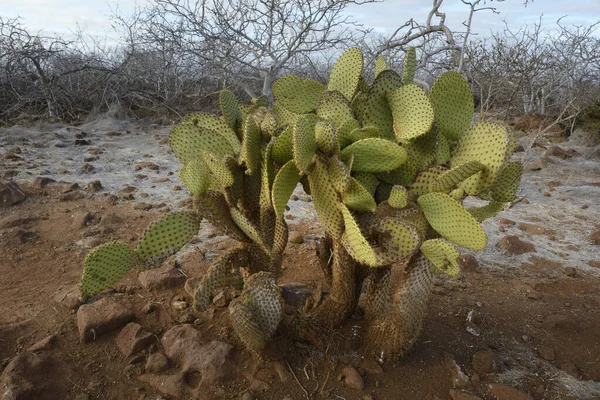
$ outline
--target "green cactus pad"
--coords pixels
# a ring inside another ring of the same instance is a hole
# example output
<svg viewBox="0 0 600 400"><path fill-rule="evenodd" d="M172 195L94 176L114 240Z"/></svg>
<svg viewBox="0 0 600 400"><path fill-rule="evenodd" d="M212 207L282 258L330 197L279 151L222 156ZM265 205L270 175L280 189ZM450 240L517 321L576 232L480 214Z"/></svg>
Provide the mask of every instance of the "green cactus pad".
<svg viewBox="0 0 600 400"><path fill-rule="evenodd" d="M362 117L364 113L366 102L368 98L368 92L358 92L355 96L350 104L351 109L354 115L358 120L362 120Z"/></svg>
<svg viewBox="0 0 600 400"><path fill-rule="evenodd" d="M198 233L200 225L200 220L195 212L177 212L165 215L157 221L153 223L146 229L135 250L142 267L158 267L166 257L175 253L181 249L192 237Z"/></svg>
<svg viewBox="0 0 600 400"><path fill-rule="evenodd" d="M522 165L518 162L511 162L502 167L491 187L491 194L493 199L499 202L508 202L514 200L516 192L518 188L523 170Z"/></svg>
<svg viewBox="0 0 600 400"><path fill-rule="evenodd" d="M233 155L234 151L229 141L222 135L215 131L189 124L180 124L172 129L169 135L169 143L172 150L176 157L184 164L190 161L194 161L201 160L204 152L210 153L221 158L227 155Z"/></svg>
<svg viewBox="0 0 600 400"><path fill-rule="evenodd" d="M351 136L352 132L357 129L361 128L359 123L354 119L348 119L338 128L337 133L338 138L339 142L341 148L345 148L352 143Z"/></svg>
<svg viewBox="0 0 600 400"><path fill-rule="evenodd" d="M417 64L416 55L416 51L415 47L409 47L405 55L403 70L402 81L403 85L407 85L413 83L416 71Z"/></svg>
<svg viewBox="0 0 600 400"><path fill-rule="evenodd" d="M408 198L408 194L406 188L402 186L397 185L392 188L388 201L389 205L394 208L403 208L407 206Z"/></svg>
<svg viewBox="0 0 600 400"><path fill-rule="evenodd" d="M208 189L210 182L210 177L206 165L200 160L196 160L194 161L190 161L181 168L178 173L180 179L184 186L194 195L199 195Z"/></svg>
<svg viewBox="0 0 600 400"><path fill-rule="evenodd" d="M274 161L278 163L283 164L293 159L293 135L294 125L288 125L283 131L276 139L273 145L272 152L272 157Z"/></svg>
<svg viewBox="0 0 600 400"><path fill-rule="evenodd" d="M387 69L387 64L385 58L382 56L378 56L375 62L374 76L376 77L383 71Z"/></svg>
<svg viewBox="0 0 600 400"><path fill-rule="evenodd" d="M271 110L267 110L260 124L260 129L265 136L271 137L276 136L277 133L278 123L276 114Z"/></svg>
<svg viewBox="0 0 600 400"><path fill-rule="evenodd" d="M391 70L385 70L378 74L369 92L364 108L361 121L364 126L376 126L380 133L381 137L389 140L396 141L393 129L393 119L392 112L388 103L387 94L392 92L402 86L401 77L395 72Z"/></svg>
<svg viewBox="0 0 600 400"><path fill-rule="evenodd" d="M343 216L338 206L340 202L340 198L329 178L326 164L317 159L317 161L314 168L308 176L310 190L313 197L313 203L319 219L326 231L332 238L336 239L340 238L343 232Z"/></svg>
<svg viewBox="0 0 600 400"><path fill-rule="evenodd" d="M390 185L394 185L409 186L413 181L416 175L417 171L416 165L410 156L409 156L406 162L399 167L391 171L376 174L377 178L382 181Z"/></svg>
<svg viewBox="0 0 600 400"><path fill-rule="evenodd" d="M407 143L403 143L403 146L412 158L414 162L417 171L421 171L426 169L434 163L435 159L435 154L437 139L437 135L435 129L431 129L428 133Z"/></svg>
<svg viewBox="0 0 600 400"><path fill-rule="evenodd" d="M300 115L292 112L284 107L281 103L275 102L272 109L277 118L277 120L280 126L291 125L295 124L296 120L298 119Z"/></svg>
<svg viewBox="0 0 600 400"><path fill-rule="evenodd" d="M353 143L342 150L339 157L344 161L348 160L352 153L354 156L354 162L352 166L352 171L357 172L382 172L394 170L404 163L408 157L406 152L403 148L396 144L384 139L374 138L368 138Z"/></svg>
<svg viewBox="0 0 600 400"><path fill-rule="evenodd" d="M225 188L233 186L235 178L232 172L223 159L223 160L216 157L211 154L205 152L203 155L204 162L207 166L211 173L213 177L212 179L222 188Z"/></svg>
<svg viewBox="0 0 600 400"><path fill-rule="evenodd" d="M376 250L378 258L379 265L388 265L395 262L400 262L408 260L418 249L421 244L421 237L417 229L409 224L400 222L394 218L383 218L379 223L376 229L377 233L378 242L381 246Z"/></svg>
<svg viewBox="0 0 600 400"><path fill-rule="evenodd" d="M361 75L359 78L358 86L357 88L357 92L354 97L359 93L363 93L365 94L369 92L370 88L369 84L368 83L365 78Z"/></svg>
<svg viewBox="0 0 600 400"><path fill-rule="evenodd" d="M246 118L244 122L244 126L243 130L244 134L239 159L240 163L245 163L249 175L254 174L259 169L261 161L262 134L254 119L255 118Z"/></svg>
<svg viewBox="0 0 600 400"><path fill-rule="evenodd" d="M346 191L350 188L351 180L350 170L347 165L343 162L337 157L331 157L327 166L328 170L329 178L333 185L336 191L341 193Z"/></svg>
<svg viewBox="0 0 600 400"><path fill-rule="evenodd" d="M339 209L343 215L345 230L342 236L342 243L344 247L355 261L373 267L377 265L377 256L363 235L350 210L344 204L339 204Z"/></svg>
<svg viewBox="0 0 600 400"><path fill-rule="evenodd" d="M408 141L424 135L430 130L434 119L434 113L431 104L424 91L414 84L409 84L399 88L392 92L387 94L387 98L393 115L393 127L397 141L404 143Z"/></svg>
<svg viewBox="0 0 600 400"><path fill-rule="evenodd" d="M449 141L444 135L438 134L435 155L435 160L436 164L441 165L446 164L450 161L451 155L450 149L450 145Z"/></svg>
<svg viewBox="0 0 600 400"><path fill-rule="evenodd" d="M435 120L439 130L443 135L452 140L459 140L463 134L470 125L474 114L474 100L468 82L458 73L454 71L450 71L439 76L431 88L429 96L435 115Z"/></svg>
<svg viewBox="0 0 600 400"><path fill-rule="evenodd" d="M323 121L317 121L315 128L315 136L317 147L320 151L326 154L330 155L339 153L340 149L336 131L334 127L331 123Z"/></svg>
<svg viewBox="0 0 600 400"><path fill-rule="evenodd" d="M219 191L209 190L199 196L194 196L194 205L198 212L199 218L205 218L222 234L224 234L238 241L244 242L248 242L249 238L244 234L234 222L231 216L227 202L224 194Z"/></svg>
<svg viewBox="0 0 600 400"><path fill-rule="evenodd" d="M351 143L364 139L371 138L379 138L379 131L377 127L373 126L364 126L366 127L354 129L349 135L347 140Z"/></svg>
<svg viewBox="0 0 600 400"><path fill-rule="evenodd" d="M476 195L491 186L499 171L505 163L509 145L509 138L506 129L501 125L484 121L473 126L464 133L458 143L450 163L451 169L469 161L478 161L486 167L484 170L472 176L459 185L470 195Z"/></svg>
<svg viewBox="0 0 600 400"><path fill-rule="evenodd" d="M461 183L473 175L483 170L486 167L478 161L469 161L444 172L438 176L436 181L431 191L440 192L447 192L456 187Z"/></svg>
<svg viewBox="0 0 600 400"><path fill-rule="evenodd" d="M288 201L301 177L301 176L296 166L293 161L289 161L278 172L273 183L272 190L272 196L273 206L276 214L279 218L283 218L285 207Z"/></svg>
<svg viewBox="0 0 600 400"><path fill-rule="evenodd" d="M415 201L417 197L432 192L439 177L445 170L445 168L441 166L434 166L418 174L415 179L409 187L408 193L410 201Z"/></svg>
<svg viewBox="0 0 600 400"><path fill-rule="evenodd" d="M375 192L374 197L378 205L379 204L388 200L391 193L391 192L393 185L384 182L380 182Z"/></svg>
<svg viewBox="0 0 600 400"><path fill-rule="evenodd" d="M450 197L451 197L459 202L463 200L466 194L465 193L464 189L460 188L458 188L453 190L449 193Z"/></svg>
<svg viewBox="0 0 600 400"><path fill-rule="evenodd" d="M451 276L456 275L460 272L458 266L458 261L459 253L454 246L440 239L431 239L422 243L420 250L423 255L437 268L443 272Z"/></svg>
<svg viewBox="0 0 600 400"><path fill-rule="evenodd" d="M283 313L283 301L281 295L281 290L277 285L274 277L266 272L260 272L252 275L245 283L245 287L239 298L235 299L230 303L229 311L233 327L239 337L249 350L259 351L264 348L274 335Z"/></svg>
<svg viewBox="0 0 600 400"><path fill-rule="evenodd" d="M225 89L220 92L219 101L221 112L225 120L229 126L233 131L237 131L241 124L242 118L242 114L238 102L236 98L231 91Z"/></svg>
<svg viewBox="0 0 600 400"><path fill-rule="evenodd" d="M83 296L92 296L120 281L135 264L136 257L134 251L124 244L119 242L112 242L95 247L86 257L84 264L82 278L80 284L80 291Z"/></svg>
<svg viewBox="0 0 600 400"><path fill-rule="evenodd" d="M359 48L352 48L345 51L337 60L332 69L327 86L327 91L339 91L349 102L353 97L357 90L358 84L363 71L363 54Z"/></svg>
<svg viewBox="0 0 600 400"><path fill-rule="evenodd" d="M213 115L202 113L190 113L184 118L183 123L177 126L189 124L202 128L209 131L216 132L227 139L233 150L236 154L239 152L241 145L240 140L237 135L228 124L227 122Z"/></svg>
<svg viewBox="0 0 600 400"><path fill-rule="evenodd" d="M375 192L379 182L375 174L364 172L354 174L354 179L362 186L373 196Z"/></svg>
<svg viewBox="0 0 600 400"><path fill-rule="evenodd" d="M230 249L218 258L216 262L210 266L201 281L195 289L194 294L194 309L199 312L205 311L216 294L219 289L230 287L241 289L243 288L243 279L239 268L247 267L249 260L249 256L247 246Z"/></svg>
<svg viewBox="0 0 600 400"><path fill-rule="evenodd" d="M350 178L350 184L347 191L341 193L343 203L350 209L361 212L373 212L377 206L377 205L371 193L366 189L354 178Z"/></svg>
<svg viewBox="0 0 600 400"><path fill-rule="evenodd" d="M244 234L260 247L264 252L268 254L270 250L263 238L259 230L253 223L249 221L247 217L241 212L236 208L232 207L229 209L231 217L234 222Z"/></svg>
<svg viewBox="0 0 600 400"><path fill-rule="evenodd" d="M315 111L319 99L322 93L325 89L324 85L311 79L302 78L295 75L288 75L277 80L273 85L273 94L276 101L282 105L288 110L296 114L303 114Z"/></svg>
<svg viewBox="0 0 600 400"><path fill-rule="evenodd" d="M480 207L470 208L466 210L480 223L489 218L495 217L499 212L503 211L505 203L494 201L490 201L487 205Z"/></svg>
<svg viewBox="0 0 600 400"><path fill-rule="evenodd" d="M314 161L314 158L317 147L315 135L315 126L318 118L313 114L307 114L298 119L294 126L293 135L293 146L294 160L301 173L306 174L308 173Z"/></svg>
<svg viewBox="0 0 600 400"><path fill-rule="evenodd" d="M487 238L484 231L476 220L455 200L449 196L443 193L429 193L419 197L418 202L428 221L433 228L435 230L446 239L460 246L474 250L481 250L485 248L487 244Z"/></svg>
<svg viewBox="0 0 600 400"><path fill-rule="evenodd" d="M349 103L343 95L336 91L325 91L322 95L317 108L317 115L319 118L332 123L336 128L340 128L349 120L354 119L353 112Z"/></svg>

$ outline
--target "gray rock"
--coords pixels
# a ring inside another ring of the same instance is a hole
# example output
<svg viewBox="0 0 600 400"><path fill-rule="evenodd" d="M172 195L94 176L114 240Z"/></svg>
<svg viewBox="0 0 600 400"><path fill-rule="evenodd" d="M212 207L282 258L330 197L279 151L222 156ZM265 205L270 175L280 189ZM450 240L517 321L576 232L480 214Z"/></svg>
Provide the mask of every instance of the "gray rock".
<svg viewBox="0 0 600 400"><path fill-rule="evenodd" d="M126 307L107 298L103 298L91 304L85 304L80 307L77 313L77 322L81 342L89 342L94 340L99 336L103 334L117 329L129 322L134 318L133 312Z"/></svg>

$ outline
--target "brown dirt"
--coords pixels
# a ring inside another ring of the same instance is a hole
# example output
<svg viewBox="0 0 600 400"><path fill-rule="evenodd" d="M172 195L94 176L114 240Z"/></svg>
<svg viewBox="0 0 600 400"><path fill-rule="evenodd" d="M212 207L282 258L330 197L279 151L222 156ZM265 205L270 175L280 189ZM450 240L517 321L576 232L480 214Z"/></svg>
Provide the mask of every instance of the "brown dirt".
<svg viewBox="0 0 600 400"><path fill-rule="evenodd" d="M488 268L482 267L451 279L443 275L437 276L434 292L418 343L397 365L385 364L383 374L365 373L365 390L352 389L337 379L341 369L348 364L360 368L364 355L359 346L363 322L358 314L318 348L289 342L280 334L272 350L287 363L296 376L282 383L271 364L241 349L228 322L226 309L216 309L212 318L208 314L187 316L187 311L175 311L170 305L175 297L188 297L183 288L149 292L141 288L133 271L115 289L104 294L134 309L138 323L158 337L172 326L183 321L193 321L200 331L236 345L235 358L242 372L234 375L220 389L225 398L240 398L249 388L256 399L306 399L305 391L314 399L362 399L371 394L373 399L450 399L451 375L443 363L444 353L450 353L464 372L473 377L472 355L480 349L491 348L501 359L500 371L474 379L463 390L490 400L489 383L503 382L531 394L536 399L594 398L597 385L586 391L569 380L558 368L567 362L575 365L581 375L577 382L600 381L600 279L580 269L574 276L566 276L558 264L535 256L528 264ZM94 343L80 344L74 313L54 301L54 294L62 287L78 284L87 247L115 238L133 245L146 226L165 212L134 210L130 202L109 203L106 195L72 201L57 201L65 185L51 185L44 189L21 186L30 197L26 202L0 212L0 220L21 219L14 227L0 229L0 372L17 355L48 335L58 335L54 346L42 352L74 367L76 379L66 380L60 369L44 371L44 379L61 383L68 399L156 399L159 394L150 386L123 372L130 360L121 355L114 340L117 332L101 336ZM315 225L302 222L291 226L305 235L305 243L288 245L281 282L302 282L317 286L322 279L311 243L319 233ZM190 277L202 276L209 264L200 250L192 245L180 260L181 269ZM212 241L207 246L211 253L219 254L235 243L228 239ZM541 359L537 349L542 347L554 349L556 357L552 362ZM477 337L466 330L468 314L480 332ZM150 301L158 305L155 312L146 315L142 310ZM82 216L89 212L88 226L81 225ZM207 399L216 397L216 391L205 394ZM42 398L58 398L50 392ZM567 397L568 388L577 396Z"/></svg>

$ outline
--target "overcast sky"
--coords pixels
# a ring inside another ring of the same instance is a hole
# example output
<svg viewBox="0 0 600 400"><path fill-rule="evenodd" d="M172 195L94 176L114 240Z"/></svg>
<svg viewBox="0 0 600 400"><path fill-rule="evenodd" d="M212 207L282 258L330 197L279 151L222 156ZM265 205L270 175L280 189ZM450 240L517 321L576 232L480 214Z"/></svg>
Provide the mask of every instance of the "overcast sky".
<svg viewBox="0 0 600 400"><path fill-rule="evenodd" d="M110 24L111 7L118 5L123 15L132 10L135 4L144 4L149 0L72 0L0 0L0 15L4 17L22 17L24 25L32 31L43 30L45 34L66 33L78 24L94 35L115 37ZM565 23L589 25L600 20L600 0L536 0L525 8L522 0L507 0L501 3L493 2L500 14L496 15L484 10L477 14L472 31L486 36L491 29L497 30L502 28L504 19L514 28L533 23L543 14L544 20L549 28L559 17L566 16ZM392 31L409 18L413 17L420 22L424 20L430 8L432 0L386 0L379 3L353 7L348 10L354 18L368 27L373 28L378 32L384 33ZM447 13L447 24L458 32L461 28L461 22L467 18L468 8L458 0L445 0L441 10ZM600 36L600 29L595 34Z"/></svg>

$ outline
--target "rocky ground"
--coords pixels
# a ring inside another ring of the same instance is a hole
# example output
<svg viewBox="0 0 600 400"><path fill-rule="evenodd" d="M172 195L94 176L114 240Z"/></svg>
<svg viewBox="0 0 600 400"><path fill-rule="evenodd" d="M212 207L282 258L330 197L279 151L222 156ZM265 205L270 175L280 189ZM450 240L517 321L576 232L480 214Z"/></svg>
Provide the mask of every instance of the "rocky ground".
<svg viewBox="0 0 600 400"><path fill-rule="evenodd" d="M197 315L190 310L189 288L201 277L212 261L236 242L215 233L205 221L196 239L159 269L131 274L95 302L79 305L77 287L83 261L90 248L113 239L134 245L146 226L167 211L189 207L188 194L176 177L178 165L165 143L170 126L142 124L105 117L80 126L44 125L0 129L0 178L14 180L14 184L0 186L0 393L3 399L115 399L216 398L249 399L501 399L600 399L600 206L600 152L587 144L581 131L563 143L559 138L542 138L528 151L515 152L515 159L525 158L525 173L517 202L483 225L490 239L486 251L461 255L462 273L457 277L437 276L428 314L417 346L396 365L381 363L361 350L363 322L359 313L318 348L288 341L281 331L263 359L243 350L229 325L226 306L235 293L222 292L208 311ZM298 303L313 299L324 290L313 246L321 232L309 197L299 187L289 204L290 239L281 280L286 297ZM532 135L520 137L521 150L528 149Z"/></svg>

